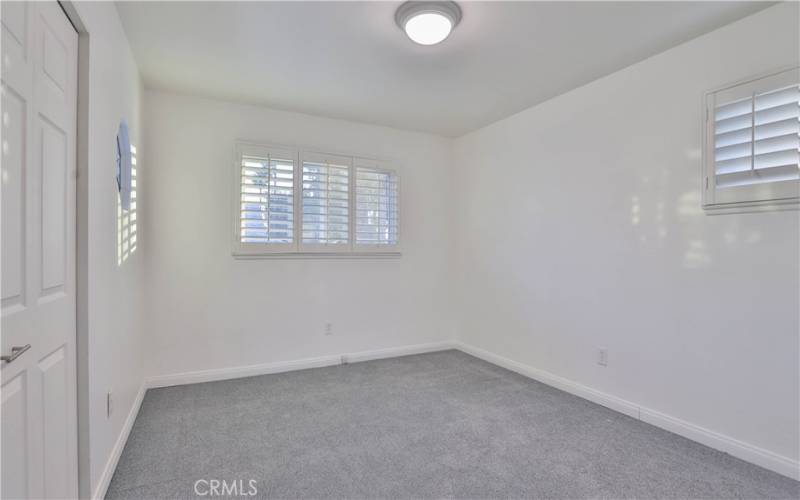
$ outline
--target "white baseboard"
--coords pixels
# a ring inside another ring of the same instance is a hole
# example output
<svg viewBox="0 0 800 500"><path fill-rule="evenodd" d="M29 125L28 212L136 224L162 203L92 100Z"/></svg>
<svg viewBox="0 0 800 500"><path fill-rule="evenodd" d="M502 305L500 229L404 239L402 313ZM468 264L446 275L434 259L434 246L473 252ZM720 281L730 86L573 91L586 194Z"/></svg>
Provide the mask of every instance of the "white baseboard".
<svg viewBox="0 0 800 500"><path fill-rule="evenodd" d="M404 346L352 353L333 355L289 361L277 362L226 368L187 372L151 377L147 379L147 388L155 388L189 384L223 380L291 371L337 365L344 363L356 362L445 350L454 348L453 342L444 341L440 342Z"/></svg>
<svg viewBox="0 0 800 500"><path fill-rule="evenodd" d="M639 407L625 400L576 383L572 381L509 359L467 344L456 342L456 348L464 352L494 364L526 376L548 385L565 391L632 417L639 419Z"/></svg>
<svg viewBox="0 0 800 500"><path fill-rule="evenodd" d="M786 476L800 481L800 462L699 426L583 385L496 354L461 342L454 342L455 348L491 363L516 372L543 383L620 412L689 439Z"/></svg>
<svg viewBox="0 0 800 500"><path fill-rule="evenodd" d="M746 461L778 473L796 480L800 480L800 462L767 450L679 419L642 406L640 419L643 421L731 455Z"/></svg>
<svg viewBox="0 0 800 500"><path fill-rule="evenodd" d="M125 421L115 444L112 450L99 481L92 495L92 499L99 500L104 499L121 455L139 411L147 388L144 382L140 388L137 394L130 411Z"/></svg>
<svg viewBox="0 0 800 500"><path fill-rule="evenodd" d="M433 352L455 349L454 341L442 341L431 343L410 345L393 348L365 351L344 355L343 358L347 362L357 362L381 359Z"/></svg>
<svg viewBox="0 0 800 500"><path fill-rule="evenodd" d="M151 377L147 379L147 388L156 388L224 380L291 371L329 366L341 364L341 356L325 356L323 357L309 358L298 360L249 365L225 368L185 372Z"/></svg>

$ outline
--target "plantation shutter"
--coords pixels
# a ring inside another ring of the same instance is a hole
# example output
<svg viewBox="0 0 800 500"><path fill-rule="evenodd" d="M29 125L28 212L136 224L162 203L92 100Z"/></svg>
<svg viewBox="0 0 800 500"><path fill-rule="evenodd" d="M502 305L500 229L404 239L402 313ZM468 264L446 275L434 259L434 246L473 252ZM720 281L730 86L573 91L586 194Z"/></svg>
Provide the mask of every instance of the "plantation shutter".
<svg viewBox="0 0 800 500"><path fill-rule="evenodd" d="M240 197L238 225L239 241L244 244L267 245L285 247L293 244L294 222L294 182L295 154L291 151L272 150L258 147L244 147L240 149L239 160L240 174L239 179Z"/></svg>
<svg viewBox="0 0 800 500"><path fill-rule="evenodd" d="M397 175L392 171L380 168L373 163L366 160L357 159L355 184L356 200L355 225L355 242L357 246L375 245L380 246L392 246L398 244L399 225L398 216L398 182Z"/></svg>
<svg viewBox="0 0 800 500"><path fill-rule="evenodd" d="M304 153L302 164L302 241L304 248L311 250L332 246L342 247L350 244L350 172L353 159L346 157L308 153Z"/></svg>
<svg viewBox="0 0 800 500"><path fill-rule="evenodd" d="M767 78L734 87L720 92L715 96L713 114L713 183L715 201L725 203L777 200L797 197L800 173L800 88L797 69Z"/></svg>

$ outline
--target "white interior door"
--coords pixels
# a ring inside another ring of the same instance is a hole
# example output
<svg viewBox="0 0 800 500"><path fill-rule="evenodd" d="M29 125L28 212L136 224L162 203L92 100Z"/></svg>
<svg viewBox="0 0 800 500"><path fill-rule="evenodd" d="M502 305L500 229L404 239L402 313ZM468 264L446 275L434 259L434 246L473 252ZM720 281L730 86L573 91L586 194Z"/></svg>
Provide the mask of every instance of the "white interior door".
<svg viewBox="0 0 800 500"><path fill-rule="evenodd" d="M0 3L2 27L2 128L1 219L2 356L19 355L12 362L2 361L1 420L2 472L0 494L3 498L77 498L76 345L76 184L77 34L57 2L4 2Z"/></svg>

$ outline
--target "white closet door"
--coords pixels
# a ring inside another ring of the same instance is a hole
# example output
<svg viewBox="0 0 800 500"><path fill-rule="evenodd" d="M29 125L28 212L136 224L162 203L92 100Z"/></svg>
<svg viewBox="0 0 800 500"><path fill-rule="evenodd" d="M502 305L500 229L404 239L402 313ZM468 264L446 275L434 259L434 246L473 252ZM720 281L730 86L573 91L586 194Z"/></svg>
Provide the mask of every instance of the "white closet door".
<svg viewBox="0 0 800 500"><path fill-rule="evenodd" d="M57 2L1 2L2 27L2 193L2 268L2 307L2 356L18 355L12 362L2 361L1 417L2 421L2 473L0 493L1 498L77 498L76 329L76 137L78 36Z"/></svg>

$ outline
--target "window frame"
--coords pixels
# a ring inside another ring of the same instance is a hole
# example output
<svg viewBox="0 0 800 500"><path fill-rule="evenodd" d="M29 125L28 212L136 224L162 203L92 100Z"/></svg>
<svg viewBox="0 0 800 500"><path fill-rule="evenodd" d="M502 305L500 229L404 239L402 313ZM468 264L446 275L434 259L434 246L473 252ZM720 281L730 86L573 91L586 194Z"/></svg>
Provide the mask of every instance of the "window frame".
<svg viewBox="0 0 800 500"><path fill-rule="evenodd" d="M353 206L353 170L354 158L350 156L306 150L300 150L299 155L300 184L299 211L300 221L297 242L299 251L303 253L330 253L334 254L352 252L354 239ZM302 239L303 229L303 189L302 184L303 166L306 161L317 163L332 163L338 166L346 166L348 174L348 212L347 216L348 236L347 243L342 244L320 243L304 243Z"/></svg>
<svg viewBox="0 0 800 500"><path fill-rule="evenodd" d="M296 221L297 209L296 189L298 172L297 157L297 151L293 148L255 144L240 141L236 143L234 166L234 181L232 206L234 223L233 228L234 255L241 256L257 256L267 254L277 254L295 251L297 247L296 231L297 225ZM241 241L241 183L242 159L243 155L263 156L284 155L292 159L293 163L293 212L292 243L249 243Z"/></svg>
<svg viewBox="0 0 800 500"><path fill-rule="evenodd" d="M723 191L717 190L716 185L715 152L715 123L716 97L723 92L737 91L737 87L747 86L741 92L743 97L749 94L773 90L775 79L786 79L788 85L799 83L796 75L800 66L789 66L743 79L705 92L703 96L703 132L701 173L700 178L703 209L709 214L733 211L760 211L800 208L800 181L777 183L767 183L728 187Z"/></svg>
<svg viewBox="0 0 800 500"><path fill-rule="evenodd" d="M268 144L237 139L234 146L232 204L232 255L235 259L294 258L329 258L333 259L348 258L397 258L401 256L402 229L400 175L397 169L392 167L393 163L388 161L340 152L322 152L324 148L299 147ZM243 243L240 236L241 218L241 157L248 154L259 155L276 154L290 154L294 164L293 175L293 216L292 243ZM303 215L303 160L310 160L314 161L323 158L335 159L335 164L346 160L348 171L348 242L344 244L306 244L302 243ZM375 165L381 165L380 170L392 173L397 180L398 234L398 243L394 245L357 245L355 241L356 192L355 183L358 163L371 169Z"/></svg>

